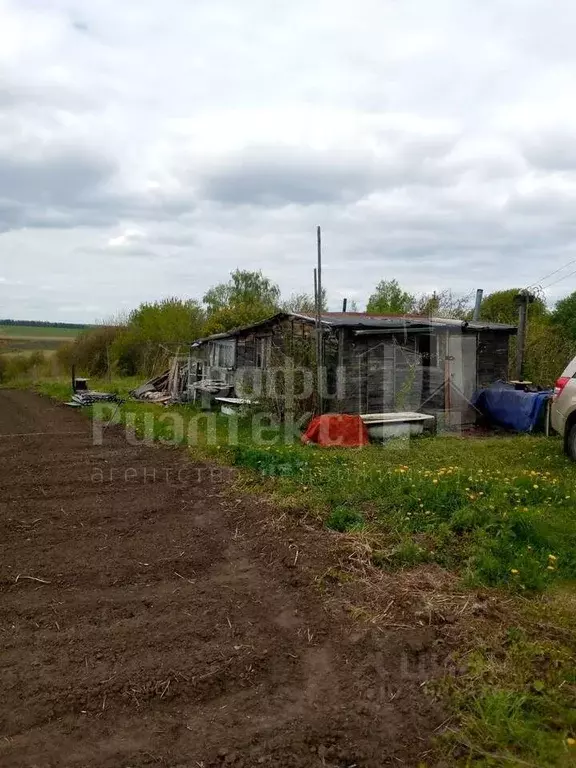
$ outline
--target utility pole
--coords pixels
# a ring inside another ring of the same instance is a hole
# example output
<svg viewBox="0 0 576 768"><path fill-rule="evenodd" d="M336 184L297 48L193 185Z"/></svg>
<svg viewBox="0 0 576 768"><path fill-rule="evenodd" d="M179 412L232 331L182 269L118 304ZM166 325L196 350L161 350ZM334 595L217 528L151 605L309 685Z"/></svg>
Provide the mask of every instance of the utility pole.
<svg viewBox="0 0 576 768"><path fill-rule="evenodd" d="M314 305L315 319L317 319L318 307L318 295L317 274L317 270L315 267L313 271L314 273Z"/></svg>
<svg viewBox="0 0 576 768"><path fill-rule="evenodd" d="M322 303L322 254L321 227L317 226L317 249L316 292L316 323L317 345L317 374L318 412L322 415L323 409L323 346L321 321Z"/></svg>
<svg viewBox="0 0 576 768"><path fill-rule="evenodd" d="M528 305L535 301L535 296L527 290L521 290L515 298L518 308L519 314L517 340L516 361L516 368L515 373L517 381L523 381L525 348L526 340L527 314Z"/></svg>

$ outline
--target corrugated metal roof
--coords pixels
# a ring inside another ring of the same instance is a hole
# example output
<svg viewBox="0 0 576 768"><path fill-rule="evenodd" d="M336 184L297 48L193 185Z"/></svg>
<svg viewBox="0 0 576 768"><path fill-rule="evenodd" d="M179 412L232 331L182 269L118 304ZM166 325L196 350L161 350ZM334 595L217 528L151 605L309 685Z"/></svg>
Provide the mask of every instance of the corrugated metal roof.
<svg viewBox="0 0 576 768"><path fill-rule="evenodd" d="M482 321L465 321L454 318L429 317L414 315L388 315L354 312L324 312L321 316L321 321L324 326L333 327L345 327L360 330L389 330L410 328L433 329L450 328L475 331L492 330L511 334L516 333L516 326ZM313 324L317 321L315 316L301 313L290 313L280 312L266 319L250 325L206 337L194 343L198 344L209 341L234 337L248 330L255 329L272 321L289 318L300 319Z"/></svg>
<svg viewBox="0 0 576 768"><path fill-rule="evenodd" d="M332 326L367 328L394 328L415 327L431 328L448 327L476 330L494 330L506 332L516 332L516 326L484 321L465 321L455 318L430 317L415 315L389 315L355 312L357 313L325 312L321 317L323 323ZM307 315L297 315L314 323L315 317Z"/></svg>

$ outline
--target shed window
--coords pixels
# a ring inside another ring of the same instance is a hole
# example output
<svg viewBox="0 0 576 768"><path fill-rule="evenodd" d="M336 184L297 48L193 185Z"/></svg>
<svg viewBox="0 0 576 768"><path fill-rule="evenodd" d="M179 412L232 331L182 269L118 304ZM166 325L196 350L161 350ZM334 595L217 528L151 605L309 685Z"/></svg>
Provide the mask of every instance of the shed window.
<svg viewBox="0 0 576 768"><path fill-rule="evenodd" d="M269 367L271 355L271 336L258 338L256 340L256 367L261 368Z"/></svg>
<svg viewBox="0 0 576 768"><path fill-rule="evenodd" d="M210 352L210 365L219 368L231 368L234 366L235 358L235 344L234 340L224 340L220 341L212 342Z"/></svg>

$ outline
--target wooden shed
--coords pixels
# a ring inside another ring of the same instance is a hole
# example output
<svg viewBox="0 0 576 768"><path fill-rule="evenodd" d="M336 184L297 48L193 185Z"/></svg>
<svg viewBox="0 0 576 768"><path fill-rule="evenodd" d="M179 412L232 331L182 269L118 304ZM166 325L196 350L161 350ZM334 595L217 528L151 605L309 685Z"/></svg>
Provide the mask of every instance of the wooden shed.
<svg viewBox="0 0 576 768"><path fill-rule="evenodd" d="M470 402L476 390L508 377L509 349L510 337L517 332L514 326L476 321L428 317L326 312L320 317L324 367L322 391L325 395L324 410L352 413L368 413L398 411L420 411L444 416L458 423L475 421ZM246 381L251 380L255 398L264 379L276 378L279 373L295 369L309 371L308 381L316 372L315 317L293 313L279 313L259 323L199 340L193 346L193 353L199 362L197 376L202 379L226 382L231 396L246 396Z"/></svg>

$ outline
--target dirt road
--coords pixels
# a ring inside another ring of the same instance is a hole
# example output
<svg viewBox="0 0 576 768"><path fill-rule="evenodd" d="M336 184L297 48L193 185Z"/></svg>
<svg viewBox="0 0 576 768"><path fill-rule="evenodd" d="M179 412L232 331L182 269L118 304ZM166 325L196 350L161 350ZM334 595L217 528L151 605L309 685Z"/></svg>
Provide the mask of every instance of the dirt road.
<svg viewBox="0 0 576 768"><path fill-rule="evenodd" d="M264 503L231 495L231 477L190 461L182 450L129 445L120 432L108 433L102 446L93 445L90 426L83 415L29 393L1 391L0 398L0 756L1 766L132 766L251 766L416 767L442 717L420 688L422 672L416 664L404 664L433 640L427 631L383 633L352 622L337 606L329 589L315 578L327 569L328 534L294 525L292 531L274 524L274 511Z"/></svg>

